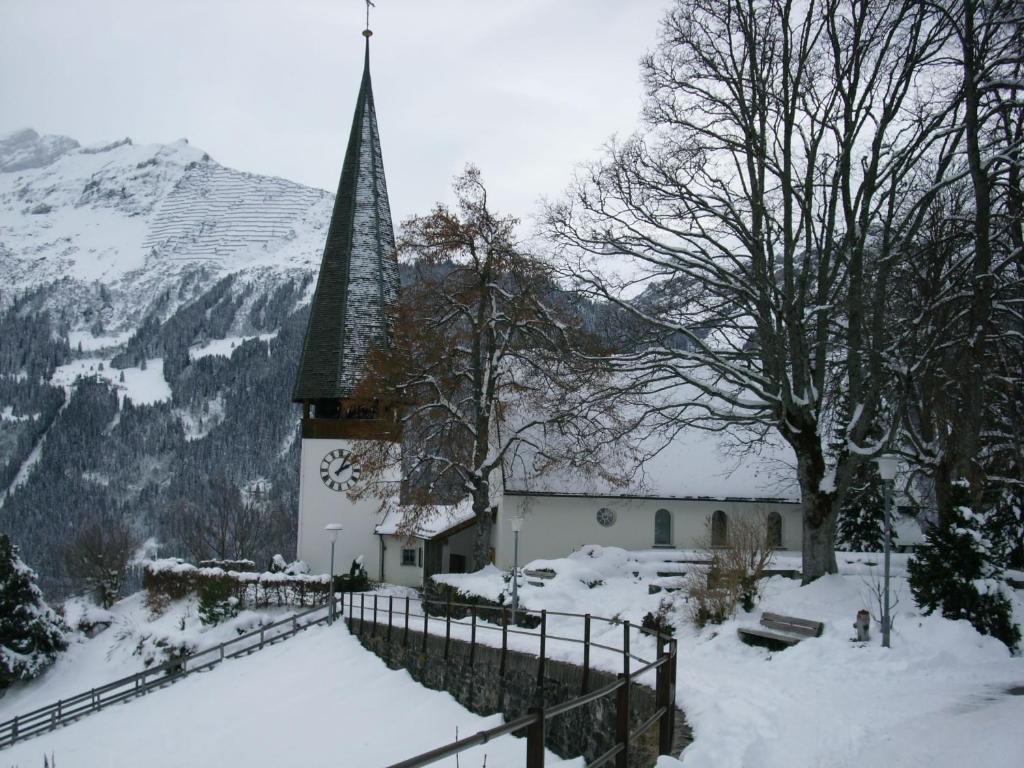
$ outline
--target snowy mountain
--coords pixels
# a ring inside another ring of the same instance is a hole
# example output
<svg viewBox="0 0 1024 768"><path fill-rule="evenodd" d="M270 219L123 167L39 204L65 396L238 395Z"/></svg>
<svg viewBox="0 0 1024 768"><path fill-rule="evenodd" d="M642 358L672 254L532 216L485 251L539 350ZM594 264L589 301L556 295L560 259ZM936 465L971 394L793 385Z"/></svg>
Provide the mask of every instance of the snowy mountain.
<svg viewBox="0 0 1024 768"><path fill-rule="evenodd" d="M226 274L242 274L246 281L294 272L309 273L317 264L333 199L331 194L283 180L227 169L182 139L170 145L136 145L127 139L96 147L81 147L70 138L45 136L28 129L0 139L0 274L5 287L4 300L10 304L10 292L63 284L52 296L48 306L80 312L66 318L73 329L101 318L106 328L119 331L141 320L164 292L186 285L186 290L161 306L164 316ZM98 302L97 285L106 285L110 299Z"/></svg>
<svg viewBox="0 0 1024 768"><path fill-rule="evenodd" d="M51 589L62 591L60 543L91 518L127 517L142 538L154 535L171 549L180 549L172 519L184 508L213 506L217 488L256 489L285 517L296 494L297 416L288 397L333 200L332 194L283 180L224 168L184 139L170 144L135 145L130 139L85 148L69 138L25 130L0 138L0 436L0 529L10 532ZM280 519L276 547L290 547L289 523Z"/></svg>

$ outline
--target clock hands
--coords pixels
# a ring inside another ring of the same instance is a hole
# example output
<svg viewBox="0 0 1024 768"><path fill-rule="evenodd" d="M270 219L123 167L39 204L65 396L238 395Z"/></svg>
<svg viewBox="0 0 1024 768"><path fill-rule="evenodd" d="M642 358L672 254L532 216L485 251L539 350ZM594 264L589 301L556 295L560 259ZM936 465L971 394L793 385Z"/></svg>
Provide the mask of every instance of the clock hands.
<svg viewBox="0 0 1024 768"><path fill-rule="evenodd" d="M334 471L336 477L340 478L343 472L351 466L349 462L344 462L339 468Z"/></svg>

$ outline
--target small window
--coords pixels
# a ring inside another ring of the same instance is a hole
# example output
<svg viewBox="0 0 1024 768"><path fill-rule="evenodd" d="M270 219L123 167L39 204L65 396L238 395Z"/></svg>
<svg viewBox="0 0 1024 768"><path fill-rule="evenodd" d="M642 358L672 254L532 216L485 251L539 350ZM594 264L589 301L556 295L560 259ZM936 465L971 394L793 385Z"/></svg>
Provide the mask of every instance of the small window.
<svg viewBox="0 0 1024 768"><path fill-rule="evenodd" d="M671 546L672 542L672 520L671 513L665 509L659 509L655 512L654 525L654 542L655 546Z"/></svg>
<svg viewBox="0 0 1024 768"><path fill-rule="evenodd" d="M726 546L728 541L728 518L726 513L721 510L715 510L712 515L711 520L711 545L714 547Z"/></svg>
<svg viewBox="0 0 1024 768"><path fill-rule="evenodd" d="M402 548L402 566L415 566L417 561L416 549L410 548Z"/></svg>
<svg viewBox="0 0 1024 768"><path fill-rule="evenodd" d="M782 548L782 519L780 513L776 511L773 511L768 514L766 519L767 531L767 545L771 548Z"/></svg>
<svg viewBox="0 0 1024 768"><path fill-rule="evenodd" d="M597 522L604 527L611 527L616 521L616 515L615 511L609 508L602 508L597 511L596 516Z"/></svg>

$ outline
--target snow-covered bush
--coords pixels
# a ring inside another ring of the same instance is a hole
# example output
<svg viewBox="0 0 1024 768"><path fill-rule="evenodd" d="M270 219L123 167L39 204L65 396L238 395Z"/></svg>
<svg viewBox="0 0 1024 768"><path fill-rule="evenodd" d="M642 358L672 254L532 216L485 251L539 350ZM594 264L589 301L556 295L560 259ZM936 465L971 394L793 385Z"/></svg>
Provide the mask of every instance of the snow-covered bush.
<svg viewBox="0 0 1024 768"><path fill-rule="evenodd" d="M36 574L20 559L17 549L5 534L0 533L0 692L16 680L31 679L42 672L66 646L62 623L57 615L46 603L36 583Z"/></svg>
<svg viewBox="0 0 1024 768"><path fill-rule="evenodd" d="M145 562L143 584L147 592L147 603L152 610L164 607L171 601L180 599L192 594L198 594L207 582L217 582L222 590L231 583L231 595L237 598L237 608L260 608L270 606L314 606L326 602L329 590L329 576L281 572L226 571L221 568L200 568L176 558L166 558Z"/></svg>
<svg viewBox="0 0 1024 768"><path fill-rule="evenodd" d="M642 628L656 632L663 636L674 635L675 629L670 620L670 617L673 612L675 607L672 599L667 598L660 601L657 611L648 612L642 619Z"/></svg>
<svg viewBox="0 0 1024 768"><path fill-rule="evenodd" d="M222 576L213 576L205 578L199 581L197 591L199 599L199 614L201 622L205 625L214 625L236 616L240 609L240 601L236 594L239 584L226 574Z"/></svg>
<svg viewBox="0 0 1024 768"><path fill-rule="evenodd" d="M1013 650L1021 640L1020 628L1014 625L1011 602L1003 592L1002 570L993 542L984 534L985 520L968 506L969 489L965 480L955 483L953 513L948 520L939 522L928 530L926 545L920 547L908 564L908 577L911 590L918 604L926 615L938 610L948 619L967 619L979 632L998 638Z"/></svg>

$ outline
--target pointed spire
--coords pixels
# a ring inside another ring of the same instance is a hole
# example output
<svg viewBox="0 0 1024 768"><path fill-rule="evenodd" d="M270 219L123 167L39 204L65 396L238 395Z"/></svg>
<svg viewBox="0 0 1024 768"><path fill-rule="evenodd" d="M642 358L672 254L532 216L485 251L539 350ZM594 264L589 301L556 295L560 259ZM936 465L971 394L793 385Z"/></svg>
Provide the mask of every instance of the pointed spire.
<svg viewBox="0 0 1024 768"><path fill-rule="evenodd" d="M370 76L369 38L372 33L367 28L364 68L339 185L324 250L292 398L295 402L348 398L365 371L367 358L372 349L389 343L388 311L398 296L398 269L394 234L387 192Z"/></svg>

